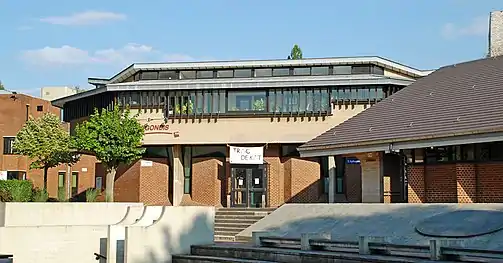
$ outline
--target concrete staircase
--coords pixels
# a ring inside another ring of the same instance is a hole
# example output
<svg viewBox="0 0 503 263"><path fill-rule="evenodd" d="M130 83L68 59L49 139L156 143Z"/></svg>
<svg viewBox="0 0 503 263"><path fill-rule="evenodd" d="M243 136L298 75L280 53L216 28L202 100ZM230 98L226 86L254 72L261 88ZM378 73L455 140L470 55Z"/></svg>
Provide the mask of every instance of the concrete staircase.
<svg viewBox="0 0 503 263"><path fill-rule="evenodd" d="M215 217L215 242L228 242L241 241L236 239L236 235L253 224L266 216L276 209L274 208L221 208L217 209Z"/></svg>

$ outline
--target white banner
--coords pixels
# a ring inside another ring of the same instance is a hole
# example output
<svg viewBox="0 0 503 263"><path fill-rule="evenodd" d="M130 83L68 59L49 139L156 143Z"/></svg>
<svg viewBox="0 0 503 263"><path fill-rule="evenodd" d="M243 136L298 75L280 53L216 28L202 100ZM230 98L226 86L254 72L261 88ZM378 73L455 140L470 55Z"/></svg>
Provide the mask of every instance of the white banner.
<svg viewBox="0 0 503 263"><path fill-rule="evenodd" d="M0 171L0 180L7 180L7 171Z"/></svg>
<svg viewBox="0 0 503 263"><path fill-rule="evenodd" d="M230 146L230 155L229 162L232 164L263 164L263 156L264 148L262 147L238 147Z"/></svg>

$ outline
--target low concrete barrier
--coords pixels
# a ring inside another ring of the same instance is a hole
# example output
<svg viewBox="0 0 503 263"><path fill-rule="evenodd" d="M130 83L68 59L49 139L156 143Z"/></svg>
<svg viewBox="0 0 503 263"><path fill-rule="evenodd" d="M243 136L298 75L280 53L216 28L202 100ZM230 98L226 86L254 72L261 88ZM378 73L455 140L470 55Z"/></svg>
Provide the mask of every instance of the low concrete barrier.
<svg viewBox="0 0 503 263"><path fill-rule="evenodd" d="M0 203L0 227L36 226L87 225L85 226L96 225L105 225L115 224L121 221L125 217L128 207L132 206L143 207L143 203L106 203L102 202L90 203L18 203L10 202L8 203Z"/></svg>
<svg viewBox="0 0 503 263"><path fill-rule="evenodd" d="M215 207L209 207L187 206L185 207L163 207L159 219L154 221L152 225L142 226L139 220L138 225L126 226L125 254L125 258L124 262L129 263L160 262L171 262L171 256L174 254L189 254L191 245L199 245L212 244L214 239L214 227Z"/></svg>

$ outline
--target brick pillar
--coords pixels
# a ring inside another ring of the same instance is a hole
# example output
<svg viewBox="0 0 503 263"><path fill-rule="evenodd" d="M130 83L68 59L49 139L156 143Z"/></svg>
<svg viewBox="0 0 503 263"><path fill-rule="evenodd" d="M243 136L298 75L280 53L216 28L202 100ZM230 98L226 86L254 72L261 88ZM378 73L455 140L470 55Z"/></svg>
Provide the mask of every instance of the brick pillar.
<svg viewBox="0 0 503 263"><path fill-rule="evenodd" d="M476 189L476 173L474 164L456 164L457 193L457 199L458 203L472 203L477 202Z"/></svg>
<svg viewBox="0 0 503 263"><path fill-rule="evenodd" d="M423 165L410 165L408 172L408 203L425 203L426 201L425 184L425 180L424 175L425 169Z"/></svg>

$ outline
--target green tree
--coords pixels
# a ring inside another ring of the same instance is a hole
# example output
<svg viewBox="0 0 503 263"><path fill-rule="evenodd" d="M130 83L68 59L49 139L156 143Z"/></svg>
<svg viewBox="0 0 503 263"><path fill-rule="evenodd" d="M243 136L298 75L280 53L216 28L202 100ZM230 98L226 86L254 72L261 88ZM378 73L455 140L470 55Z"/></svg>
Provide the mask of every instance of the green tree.
<svg viewBox="0 0 503 263"><path fill-rule="evenodd" d="M106 201L113 202L113 195L115 178L118 166L121 164L129 164L138 159L142 156L145 150L142 146L141 142L144 134L144 128L131 113L129 109L121 110L116 105L112 111L104 109L100 112L96 109L89 119L78 125L75 129L75 134L72 141L75 148L80 151L94 154L98 160L103 163L106 173L106 187L105 191L106 197Z"/></svg>
<svg viewBox="0 0 503 263"><path fill-rule="evenodd" d="M5 88L1 81L0 82L0 90L5 90Z"/></svg>
<svg viewBox="0 0 503 263"><path fill-rule="evenodd" d="M49 168L55 167L63 163L71 165L77 162L79 157L71 151L70 144L70 133L63 128L59 117L51 113L47 113L36 119L30 118L26 123L22 129L18 132L13 145L15 153L21 154L26 156L33 160L30 165L30 169L43 169L44 183L44 189L47 189L47 172Z"/></svg>
<svg viewBox="0 0 503 263"><path fill-rule="evenodd" d="M289 59L301 59L303 58L303 54L301 48L296 44L295 44L292 49L290 54Z"/></svg>

